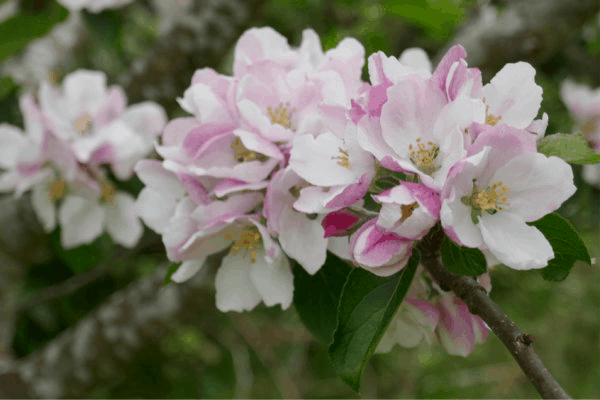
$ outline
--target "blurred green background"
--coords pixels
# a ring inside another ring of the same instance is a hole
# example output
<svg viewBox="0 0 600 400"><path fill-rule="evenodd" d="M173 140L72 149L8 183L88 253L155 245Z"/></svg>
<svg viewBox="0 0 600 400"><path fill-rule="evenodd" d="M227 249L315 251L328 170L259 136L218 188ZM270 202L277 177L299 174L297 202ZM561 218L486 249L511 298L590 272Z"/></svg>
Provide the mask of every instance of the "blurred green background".
<svg viewBox="0 0 600 400"><path fill-rule="evenodd" d="M325 343L318 342L303 328L293 307L285 311L261 306L247 314L210 314L217 329L207 332L192 320L178 322L160 344L146 347L137 353L134 361L123 366L121 377L86 394L88 398L275 398L291 392L305 398L360 398L337 377L328 361ZM576 264L567 280L557 283L545 282L537 271L491 270L493 288L491 296L522 331L534 335L534 348L556 378L573 397L594 399L600 392L600 271L596 265ZM343 37L354 36L365 45L367 55L379 50L394 56L409 47L423 47L432 59L484 2L456 0L268 0L252 20L252 26L270 25L298 46L302 30L311 26L320 35L324 49L333 48ZM499 340L491 333L485 344L477 346L469 358L449 356L435 340L414 349L394 348L390 354L374 356L365 371L362 398L537 398L537 393ZM159 26L161 19L153 2L139 0L123 9L82 17L89 33L73 51L73 60L65 74L78 68L102 69L114 83L137 59L145 57L160 39ZM160 247L113 264L109 273L71 295L19 313L13 347L18 358L27 356L79 321L117 290L153 272L165 259ZM30 263L22 299L76 275L86 273L107 258L115 248L105 235L90 245L68 251L60 249L57 231L45 239L53 254L42 263ZM17 14L0 24L0 63L14 56L34 38L46 34L56 21L63 20L68 13L53 1L22 0ZM573 122L558 95L560 83L569 75L582 82L595 83L594 77L578 71L576 75L568 59L558 55L537 66L536 82L544 88L543 110L551 116L547 133L571 132ZM578 228L593 258L600 258L600 191L580 181L581 167L574 167L579 191L559 211ZM0 79L0 121L21 125L17 98L26 85L5 76ZM591 16L578 39L582 50L592 58L600 52L600 39L596 16ZM232 48L212 67L223 73L231 72ZM46 17L37 32L13 28L42 15ZM184 114L173 100L165 105L171 118ZM123 186L134 194L140 190L140 182L134 179ZM190 65L190 74L202 65Z"/></svg>

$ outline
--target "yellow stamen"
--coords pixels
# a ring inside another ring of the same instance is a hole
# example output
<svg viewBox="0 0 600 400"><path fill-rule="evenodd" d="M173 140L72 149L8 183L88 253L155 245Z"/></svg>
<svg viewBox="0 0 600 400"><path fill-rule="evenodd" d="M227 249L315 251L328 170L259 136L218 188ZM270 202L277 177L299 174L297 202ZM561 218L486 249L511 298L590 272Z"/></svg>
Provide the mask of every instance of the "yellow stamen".
<svg viewBox="0 0 600 400"><path fill-rule="evenodd" d="M410 217L415 209L419 207L419 206L418 202L414 202L414 203L406 205L402 205L401 209L402 213L402 215L400 221L403 222Z"/></svg>
<svg viewBox="0 0 600 400"><path fill-rule="evenodd" d="M427 143L427 147L422 143L420 137L416 141L417 148L415 151L412 143L409 147L410 152L409 157L413 163L417 166L418 169L429 175L430 175L439 169L435 162L436 159L439 153L439 147L435 143L430 141Z"/></svg>
<svg viewBox="0 0 600 400"><path fill-rule="evenodd" d="M502 116L495 116L491 114L489 114L489 105L486 105L486 117L485 124L492 126L495 126L502 118ZM483 101L485 104L485 98L484 96Z"/></svg>
<svg viewBox="0 0 600 400"><path fill-rule="evenodd" d="M337 162L338 165L351 169L351 166L349 160L349 156L348 152L344 150L340 147L339 149L338 147L340 154L341 152L342 156L332 157L330 158L333 159L338 159L341 160Z"/></svg>
<svg viewBox="0 0 600 400"><path fill-rule="evenodd" d="M47 77L47 81L52 84L55 84L59 82L60 78L60 69L58 68L54 68L48 73Z"/></svg>
<svg viewBox="0 0 600 400"><path fill-rule="evenodd" d="M102 186L102 192L101 196L102 200L103 200L108 203L113 203L115 199L116 193L116 191L114 187L108 183L103 181Z"/></svg>
<svg viewBox="0 0 600 400"><path fill-rule="evenodd" d="M74 122L75 129L82 135L90 131L91 130L92 118L88 115L87 114L80 117L76 120Z"/></svg>
<svg viewBox="0 0 600 400"><path fill-rule="evenodd" d="M249 150L244 146L240 138L236 137L235 141L229 146L235 151L235 155L231 157L237 160L240 162L244 162L256 160L264 161L268 158L262 154Z"/></svg>
<svg viewBox="0 0 600 400"><path fill-rule="evenodd" d="M66 184L64 180L60 179L55 179L50 182L48 189L48 198L50 202L53 202L62 198L65 192Z"/></svg>
<svg viewBox="0 0 600 400"><path fill-rule="evenodd" d="M255 249L262 247L260 243L261 236L257 229L255 227L251 228L243 229L235 239L232 234L225 234L225 238L229 240L236 240L230 251L231 253L235 255L243 248L245 249L243 256L245 258L249 249L251 253L251 262L254 263L256 262L256 257L257 253Z"/></svg>
<svg viewBox="0 0 600 400"><path fill-rule="evenodd" d="M503 185L501 181L491 184L493 185L482 190L475 189L472 195L472 205L480 210L490 212L501 211L505 209L500 205L511 205L507 203L508 199L505 195L509 191L509 187Z"/></svg>
<svg viewBox="0 0 600 400"><path fill-rule="evenodd" d="M296 108L292 108L290 114L288 114L288 108L290 105L289 101L284 108L283 103L279 103L278 107L273 110L273 107L268 107L268 112L271 119L271 124L278 124L288 129L295 130L294 126L291 119L291 113L296 112Z"/></svg>

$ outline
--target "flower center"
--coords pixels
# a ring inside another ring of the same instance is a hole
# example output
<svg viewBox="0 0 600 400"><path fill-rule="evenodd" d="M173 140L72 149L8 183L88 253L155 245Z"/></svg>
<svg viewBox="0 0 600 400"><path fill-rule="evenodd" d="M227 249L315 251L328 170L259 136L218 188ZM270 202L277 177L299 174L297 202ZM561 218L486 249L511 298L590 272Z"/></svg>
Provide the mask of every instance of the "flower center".
<svg viewBox="0 0 600 400"><path fill-rule="evenodd" d="M465 205L472 207L471 217L474 223L478 223L477 217L484 211L492 215L499 211L503 211L504 209L503 205L509 205L506 194L509 190L509 187L503 185L502 181L495 182L492 185L480 190L473 179L473 189L471 195L463 197L461 200Z"/></svg>
<svg viewBox="0 0 600 400"><path fill-rule="evenodd" d="M87 114L80 117L76 120L74 121L74 125L77 131L82 135L90 132L92 128L92 118L88 115Z"/></svg>
<svg viewBox="0 0 600 400"><path fill-rule="evenodd" d="M65 181L59 178L60 179L54 179L50 182L48 190L48 198L50 202L53 202L62 198L65 192L66 185Z"/></svg>
<svg viewBox="0 0 600 400"><path fill-rule="evenodd" d="M288 108L291 104L288 102L286 102L284 107L283 103L279 103L278 107L273 110L273 107L268 107L268 112L271 119L271 124L278 124L286 128L291 130L295 130L291 118L291 113L296 112L296 108L292 108L290 114L288 114Z"/></svg>
<svg viewBox="0 0 600 400"><path fill-rule="evenodd" d="M502 118L502 116L494 116L493 114L489 114L489 105L486 105L486 115L485 124L492 126L495 126ZM483 101L485 104L485 98L484 96Z"/></svg>
<svg viewBox="0 0 600 400"><path fill-rule="evenodd" d="M420 137L416 141L417 148L415 150L413 144L409 145L409 151L410 149L409 157L418 169L427 174L431 175L440 168L435 161L439 153L439 147L433 142L429 141L426 145L422 143Z"/></svg>
<svg viewBox="0 0 600 400"><path fill-rule="evenodd" d="M292 186L289 190L290 194L296 198L299 198L300 196L300 191L305 188L311 186L310 183L306 182L305 184Z"/></svg>
<svg viewBox="0 0 600 400"><path fill-rule="evenodd" d="M235 155L231 157L240 162L244 162L256 160L265 161L269 158L264 155L247 149L243 144L240 138L238 136L230 146L235 151Z"/></svg>
<svg viewBox="0 0 600 400"><path fill-rule="evenodd" d="M348 152L344 150L340 147L339 149L338 147L340 154L341 152L342 156L332 157L330 158L333 159L338 159L341 160L337 162L338 165L351 169L351 166L349 160L349 156Z"/></svg>
<svg viewBox="0 0 600 400"><path fill-rule="evenodd" d="M256 262L256 248L261 248L260 240L261 236L257 229L255 227L253 228L243 229L237 236L235 239L233 237L231 234L225 234L225 239L231 240L236 240L230 251L234 255L238 253L242 248L246 250L245 251L243 257L245 258L249 249L251 253L251 262L254 263Z"/></svg>
<svg viewBox="0 0 600 400"><path fill-rule="evenodd" d="M418 201L410 204L401 206L402 215L400 219L401 222L403 222L410 217L415 209L419 207Z"/></svg>
<svg viewBox="0 0 600 400"><path fill-rule="evenodd" d="M103 182L102 185L102 191L101 198L104 202L109 203L113 203L115 199L116 193L115 188L107 182Z"/></svg>

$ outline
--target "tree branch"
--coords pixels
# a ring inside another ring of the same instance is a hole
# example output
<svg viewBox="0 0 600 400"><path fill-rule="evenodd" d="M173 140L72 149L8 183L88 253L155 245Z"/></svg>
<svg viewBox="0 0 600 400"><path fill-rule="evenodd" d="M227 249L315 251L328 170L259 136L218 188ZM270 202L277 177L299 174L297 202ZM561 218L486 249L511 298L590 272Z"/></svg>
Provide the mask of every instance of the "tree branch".
<svg viewBox="0 0 600 400"><path fill-rule="evenodd" d="M470 312L481 317L506 347L529 379L543 398L552 399L567 399L571 398L554 378L537 355L531 345L533 341L530 335L523 334L517 327L488 295L484 288L479 285L476 280L469 277L455 275L446 269L439 260L439 250L443 234L438 224L420 245L423 255L421 263L441 287L451 289L469 308Z"/></svg>

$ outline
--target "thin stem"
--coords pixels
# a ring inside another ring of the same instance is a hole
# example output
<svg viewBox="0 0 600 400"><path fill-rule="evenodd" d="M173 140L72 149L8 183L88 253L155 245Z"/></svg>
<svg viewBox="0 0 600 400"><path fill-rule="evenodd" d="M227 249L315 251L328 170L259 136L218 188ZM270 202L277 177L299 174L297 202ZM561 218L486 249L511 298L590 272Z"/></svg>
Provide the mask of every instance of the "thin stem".
<svg viewBox="0 0 600 400"><path fill-rule="evenodd" d="M424 254L421 263L442 288L450 288L469 308L470 312L481 317L503 343L542 397L548 399L567 399L571 398L550 373L532 347L533 339L530 335L524 334L517 327L488 295L484 288L479 285L473 278L455 275L444 267L438 257L440 240L440 232L433 231L428 240L424 241L421 249Z"/></svg>

